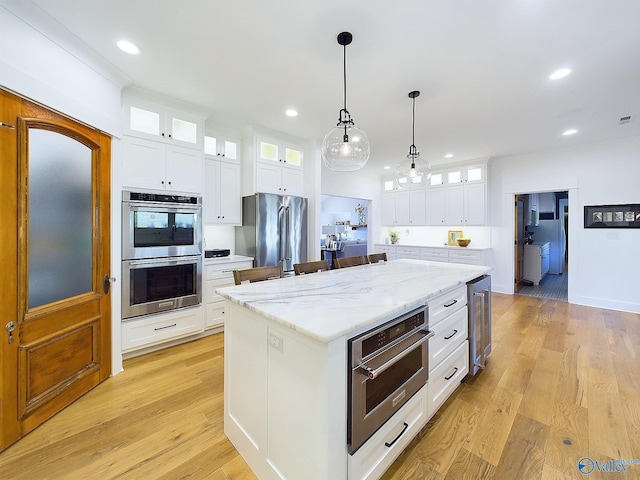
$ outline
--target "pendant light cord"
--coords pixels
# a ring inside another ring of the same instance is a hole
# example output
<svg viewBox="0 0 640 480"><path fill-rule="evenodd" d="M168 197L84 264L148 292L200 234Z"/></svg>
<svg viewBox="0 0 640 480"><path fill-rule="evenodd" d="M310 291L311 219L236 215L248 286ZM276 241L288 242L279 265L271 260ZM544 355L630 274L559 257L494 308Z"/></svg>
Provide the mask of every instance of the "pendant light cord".
<svg viewBox="0 0 640 480"><path fill-rule="evenodd" d="M347 86L346 65L346 45L343 45L343 88L344 96L343 94L344 102L344 109L348 114L347 107Z"/></svg>

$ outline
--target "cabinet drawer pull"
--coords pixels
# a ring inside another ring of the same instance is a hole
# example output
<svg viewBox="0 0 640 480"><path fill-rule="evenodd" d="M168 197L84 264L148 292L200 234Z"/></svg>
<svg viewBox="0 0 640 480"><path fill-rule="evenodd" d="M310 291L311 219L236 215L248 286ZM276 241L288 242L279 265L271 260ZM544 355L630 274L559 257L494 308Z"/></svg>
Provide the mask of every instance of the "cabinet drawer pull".
<svg viewBox="0 0 640 480"><path fill-rule="evenodd" d="M458 367L454 367L454 370L451 375L450 375L446 377L445 376L445 380L447 380L447 381L451 379L457 372L458 371Z"/></svg>
<svg viewBox="0 0 640 480"><path fill-rule="evenodd" d="M451 301L452 302L448 304L444 304L444 307L447 308L457 303L458 302L457 299L455 299Z"/></svg>
<svg viewBox="0 0 640 480"><path fill-rule="evenodd" d="M408 423L404 422L404 427L397 437L390 443L386 442L385 441L385 446L387 447L391 447L396 441L400 439L400 438L405 432L409 426Z"/></svg>
<svg viewBox="0 0 640 480"><path fill-rule="evenodd" d="M456 329L454 329L453 333L448 336L444 337L445 340L449 340L450 339L458 333L458 330Z"/></svg>
<svg viewBox="0 0 640 480"><path fill-rule="evenodd" d="M175 323L173 324L161 327L158 327L154 328L154 331L157 331L165 329L170 328L177 326L177 324Z"/></svg>

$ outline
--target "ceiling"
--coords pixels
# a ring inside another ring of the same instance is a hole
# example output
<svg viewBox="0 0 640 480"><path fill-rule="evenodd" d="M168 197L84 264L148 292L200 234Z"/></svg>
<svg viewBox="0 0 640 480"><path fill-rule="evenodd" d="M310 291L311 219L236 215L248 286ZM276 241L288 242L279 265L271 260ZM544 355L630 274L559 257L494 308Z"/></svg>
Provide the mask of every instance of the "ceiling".
<svg viewBox="0 0 640 480"><path fill-rule="evenodd" d="M29 0L42 17L56 20L57 33L84 43L92 55L98 55L133 85L204 107L213 121L239 128L253 124L306 139L321 139L336 124L343 99L343 50L335 38L341 30L353 33L353 43L347 47L347 106L357 126L369 135L372 156L365 169L371 173L383 173L383 165L394 166L406 156L411 140L412 103L407 94L414 89L422 92L416 100L415 143L424 158L435 164L524 153L640 135L640 0L282 0L274 1L246 0ZM114 44L121 39L133 41L143 52L134 57L118 50ZM547 77L559 67L571 68L571 75L553 82ZM295 108L300 114L293 119L284 115L287 108ZM561 135L569 127L579 130L574 136ZM632 115L630 123L619 125L620 117ZM447 152L455 156L445 161Z"/></svg>

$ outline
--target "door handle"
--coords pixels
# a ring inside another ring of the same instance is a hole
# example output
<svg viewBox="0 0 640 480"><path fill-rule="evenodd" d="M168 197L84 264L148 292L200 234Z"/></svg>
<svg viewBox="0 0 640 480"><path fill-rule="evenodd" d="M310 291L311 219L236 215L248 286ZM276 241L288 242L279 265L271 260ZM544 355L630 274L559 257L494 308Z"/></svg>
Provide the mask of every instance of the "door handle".
<svg viewBox="0 0 640 480"><path fill-rule="evenodd" d="M114 277L110 277L107 273L104 277L103 282L103 290L105 295L109 293L110 288L110 284L116 282L116 278Z"/></svg>
<svg viewBox="0 0 640 480"><path fill-rule="evenodd" d="M15 329L17 325L15 321L9 321L5 326L5 330L9 333L8 344L12 344L14 340L13 333L12 333Z"/></svg>

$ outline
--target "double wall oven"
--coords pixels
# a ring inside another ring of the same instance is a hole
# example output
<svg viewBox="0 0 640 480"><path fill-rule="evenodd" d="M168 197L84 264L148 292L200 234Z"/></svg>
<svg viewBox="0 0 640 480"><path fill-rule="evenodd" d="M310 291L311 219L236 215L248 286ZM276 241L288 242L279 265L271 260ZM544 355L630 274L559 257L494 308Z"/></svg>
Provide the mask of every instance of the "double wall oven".
<svg viewBox="0 0 640 480"><path fill-rule="evenodd" d="M157 313L200 304L202 297L202 240L201 197L124 191L122 205L122 318L129 319L151 313Z"/></svg>
<svg viewBox="0 0 640 480"><path fill-rule="evenodd" d="M427 383L429 371L428 364L428 339L434 335L428 328L428 307L424 305L348 341L348 351L350 366L348 373L348 412L347 439L349 453L353 453L417 392ZM396 440L386 446L391 446ZM403 430L398 437L402 436Z"/></svg>

